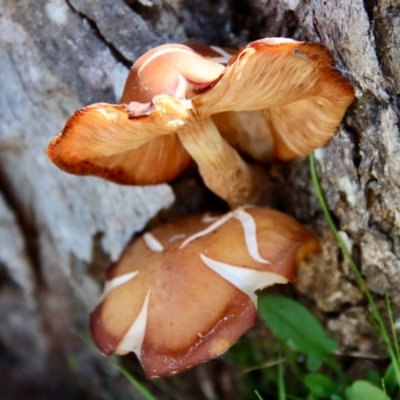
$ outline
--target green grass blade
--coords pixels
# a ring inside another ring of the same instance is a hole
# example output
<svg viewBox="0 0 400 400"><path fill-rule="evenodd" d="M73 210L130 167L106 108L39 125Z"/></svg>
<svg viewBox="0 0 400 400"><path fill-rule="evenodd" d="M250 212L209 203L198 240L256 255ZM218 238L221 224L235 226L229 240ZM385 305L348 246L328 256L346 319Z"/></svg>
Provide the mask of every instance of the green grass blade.
<svg viewBox="0 0 400 400"><path fill-rule="evenodd" d="M286 400L285 386L284 383L284 369L283 364L282 362L278 364L278 386L279 396L279 400Z"/></svg>
<svg viewBox="0 0 400 400"><path fill-rule="evenodd" d="M394 322L393 315L388 295L386 288L385 289L385 299L386 305L388 312L389 320L391 329L393 344L394 342L394 350L396 354L398 360L400 360L400 354L398 341Z"/></svg>
<svg viewBox="0 0 400 400"><path fill-rule="evenodd" d="M333 220L327 205L319 180L316 168L314 152L311 152L309 157L310 165L310 170L312 179L319 203L323 211L325 217L337 242L345 257L349 263L351 268L353 272L356 276L358 284L359 284L367 297L373 312L373 317L379 320L383 323L376 305L368 288L354 261L350 252L339 233Z"/></svg>
<svg viewBox="0 0 400 400"><path fill-rule="evenodd" d="M143 397L146 400L157 400L140 382L136 380L130 372L123 367L117 362L111 358L108 358L108 361L116 366L117 368L128 380L138 391ZM94 348L93 342L85 335L79 332L75 331L74 330L74 334L90 347Z"/></svg>
<svg viewBox="0 0 400 400"><path fill-rule="evenodd" d="M382 390L387 397L387 394L385 382L383 378L382 377L381 382Z"/></svg>
<svg viewBox="0 0 400 400"><path fill-rule="evenodd" d="M260 394L259 394L257 390L255 390L255 394L256 394L258 400L263 400L263 399Z"/></svg>
<svg viewBox="0 0 400 400"><path fill-rule="evenodd" d="M129 371L120 365L116 362L111 361L118 369L128 380L137 390L143 397L146 400L157 400L140 382L135 379Z"/></svg>
<svg viewBox="0 0 400 400"><path fill-rule="evenodd" d="M395 366L397 379L400 385L400 370L398 364L398 356L396 356L398 346L391 341L389 335L379 311L370 291L367 286L365 281L358 269L354 260L350 252L339 233L329 211L326 200L321 187L316 168L314 152L311 152L309 156L310 170L313 184L322 210L334 236L343 254L349 263L359 285L367 298L372 311L372 315L375 320L379 332L387 347L389 355Z"/></svg>

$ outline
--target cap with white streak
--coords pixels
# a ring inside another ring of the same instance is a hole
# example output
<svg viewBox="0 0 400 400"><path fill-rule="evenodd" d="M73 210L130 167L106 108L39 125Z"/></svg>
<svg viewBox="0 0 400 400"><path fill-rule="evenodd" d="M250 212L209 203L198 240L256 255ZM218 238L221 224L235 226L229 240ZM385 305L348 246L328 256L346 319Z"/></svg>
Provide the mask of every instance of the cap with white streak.
<svg viewBox="0 0 400 400"><path fill-rule="evenodd" d="M309 253L318 253L319 246L313 235L293 218L272 209L250 206L237 209L224 215L196 215L161 225L137 239L128 247L119 261L111 266L107 273L107 281L101 302L91 315L90 322L91 332L97 346L104 354L136 352L149 378L174 374L216 357L227 350L255 323L257 302L255 292L268 286L294 280L298 263Z"/></svg>

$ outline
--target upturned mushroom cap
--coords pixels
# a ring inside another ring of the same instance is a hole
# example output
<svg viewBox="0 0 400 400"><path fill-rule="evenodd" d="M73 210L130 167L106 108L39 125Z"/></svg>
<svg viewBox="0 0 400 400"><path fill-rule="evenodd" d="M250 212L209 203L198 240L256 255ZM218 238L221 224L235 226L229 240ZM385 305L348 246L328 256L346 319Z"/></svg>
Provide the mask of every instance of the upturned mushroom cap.
<svg viewBox="0 0 400 400"><path fill-rule="evenodd" d="M126 250L121 259L108 270L104 294L101 302L91 315L90 324L92 335L98 348L105 354L135 352L143 366L148 377L157 377L173 374L214 358L224 352L237 341L239 337L254 325L256 316L256 298L255 291L276 283L283 283L296 278L296 266L307 254L319 252L319 245L309 231L290 217L274 210L258 207L241 208L224 215L196 215L159 226L133 242Z"/></svg>
<svg viewBox="0 0 400 400"><path fill-rule="evenodd" d="M192 108L190 101L184 101L194 96L195 90L203 87L218 78L225 68L217 62L212 61L213 57L222 62L221 55L204 44L195 46L198 51L203 50L204 56L184 45L169 44L156 47L139 58L133 66L128 76L120 104L116 105L103 103L94 104L78 110L69 118L62 131L48 146L47 153L52 162L65 171L79 175L93 175L122 184L133 184L144 185L168 182L175 178L188 167L191 158L180 142L176 133L188 118L188 109Z"/></svg>
<svg viewBox="0 0 400 400"><path fill-rule="evenodd" d="M181 120L177 119L177 107L174 107L173 101L182 103L172 98L161 95L153 99L152 111L146 118L129 119L129 113L136 113L139 106L135 104L108 105L104 103L94 104L78 110L67 122L62 133L52 140L47 149L47 153L51 160L60 168L70 173L81 175L93 175L122 184L148 185L167 182L173 179L186 169L190 162L191 158L181 144L175 132L186 114L185 103L181 107Z"/></svg>
<svg viewBox="0 0 400 400"><path fill-rule="evenodd" d="M270 161L274 158L287 160L306 155L312 150L322 146L332 137L343 117L347 108L354 101L354 90L350 83L335 69L333 60L328 50L320 44L299 42L288 39L267 38L252 42L240 50L232 57L223 73L211 90L205 92L193 100L196 107L211 115L222 135L237 148L260 161Z"/></svg>
<svg viewBox="0 0 400 400"><path fill-rule="evenodd" d="M312 150L325 144L335 132L349 104L353 101L354 92L349 82L334 68L332 58L327 49L318 44L303 43L287 39L262 39L249 44L232 56L223 49L201 45L164 45L151 50L136 61L129 75L120 105L96 104L77 111L68 121L61 134L49 144L48 153L51 160L62 169L75 174L94 175L120 183L131 184L151 184L169 181L177 176L189 165L191 158L195 160L207 186L234 207L256 201L259 191L254 170L245 163L234 147L260 161L267 161L275 157L285 160L307 154Z"/></svg>

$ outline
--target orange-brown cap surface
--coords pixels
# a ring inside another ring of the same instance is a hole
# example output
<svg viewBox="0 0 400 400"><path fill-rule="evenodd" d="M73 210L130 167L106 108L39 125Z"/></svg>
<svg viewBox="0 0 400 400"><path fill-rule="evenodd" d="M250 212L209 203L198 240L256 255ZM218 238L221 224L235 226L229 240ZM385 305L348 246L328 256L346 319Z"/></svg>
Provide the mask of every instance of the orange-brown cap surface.
<svg viewBox="0 0 400 400"><path fill-rule="evenodd" d="M90 322L92 335L99 349L106 354L125 354L131 351L136 353L149 377L170 375L216 357L225 351L237 341L240 336L253 326L256 316L256 300L255 291L276 283L283 283L296 278L296 266L306 254L318 252L319 246L312 234L295 220L279 212L259 207L241 208L224 215L197 215L159 226L132 243L119 261L110 267L102 301L92 314Z"/></svg>
<svg viewBox="0 0 400 400"><path fill-rule="evenodd" d="M178 139L176 132L187 123L188 110L192 108L190 101L184 101L195 96L195 90L208 85L221 75L224 68L220 63L222 55L204 45L194 46L196 51L187 45L169 44L156 47L145 54L136 61L128 75L120 105L101 103L82 108L69 118L62 131L48 146L47 153L52 162L67 172L79 175L95 175L122 184L133 184L144 185L168 182L175 178L189 165L191 158Z"/></svg>
<svg viewBox="0 0 400 400"><path fill-rule="evenodd" d="M129 119L129 112L133 112L128 105L95 104L82 108L69 118L62 133L52 140L47 149L47 153L51 160L60 168L70 173L81 175L93 175L122 184L131 184L144 185L162 183L172 180L178 175L189 165L191 158L181 144L175 132L180 123L176 118L186 118L175 111L171 112L170 107L166 106L163 96L158 96L152 109L151 114L143 118Z"/></svg>
<svg viewBox="0 0 400 400"><path fill-rule="evenodd" d="M287 39L262 39L249 44L232 55L224 49L196 44L182 45L172 44L156 47L138 59L129 74L120 105L98 104L82 108L69 119L62 132L48 146L48 156L58 166L70 173L99 176L119 183L132 184L152 184L170 181L179 175L189 164L192 157L196 162L207 186L234 207L256 201L259 189L255 182L254 171L241 159L236 150L246 153L258 161L268 161L275 157L285 160L308 154L312 150L323 145L333 136L349 104L353 101L354 92L350 84L334 67L332 58L326 48L318 44L303 43Z"/></svg>
<svg viewBox="0 0 400 400"><path fill-rule="evenodd" d="M261 161L268 161L275 157L284 160L306 155L312 150L322 146L333 136L347 109L354 99L354 91L350 83L335 69L333 60L328 50L323 46L318 44L298 42L288 39L262 39L251 43L240 50L230 60L224 72L212 89L205 92L193 100L194 104L208 115L213 115L218 128L229 142L238 143L238 148ZM267 145L273 137L273 146Z"/></svg>

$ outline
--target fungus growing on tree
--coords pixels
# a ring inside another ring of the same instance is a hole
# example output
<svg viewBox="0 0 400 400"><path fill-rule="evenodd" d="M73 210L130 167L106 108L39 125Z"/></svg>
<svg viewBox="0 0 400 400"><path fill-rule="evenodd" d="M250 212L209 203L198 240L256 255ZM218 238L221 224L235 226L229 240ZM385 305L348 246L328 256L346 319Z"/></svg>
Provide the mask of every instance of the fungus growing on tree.
<svg viewBox="0 0 400 400"><path fill-rule="evenodd" d="M255 201L260 190L256 170L242 159L236 150L247 153L258 161L266 161L275 157L285 160L304 155L326 143L335 132L347 108L354 98L354 92L349 82L334 68L332 57L323 45L298 42L288 39L263 39L248 44L232 56L224 50L199 44L180 45L172 44L156 47L138 59L131 69L120 104L116 105L101 103L82 108L69 118L62 132L48 146L48 155L57 166L69 173L98 176L118 183L145 185L170 181L179 175L194 158L207 187L234 207Z"/></svg>
<svg viewBox="0 0 400 400"><path fill-rule="evenodd" d="M173 374L214 358L226 351L255 323L257 303L255 291L277 283L284 283L295 279L297 265L307 254L319 252L319 246L313 235L293 218L272 209L250 206L237 209L224 215L198 215L188 217L159 226L134 241L126 250L121 259L109 268L103 296L100 303L91 315L90 325L93 338L100 351L107 355L135 352L143 366L147 376L151 378Z"/></svg>

